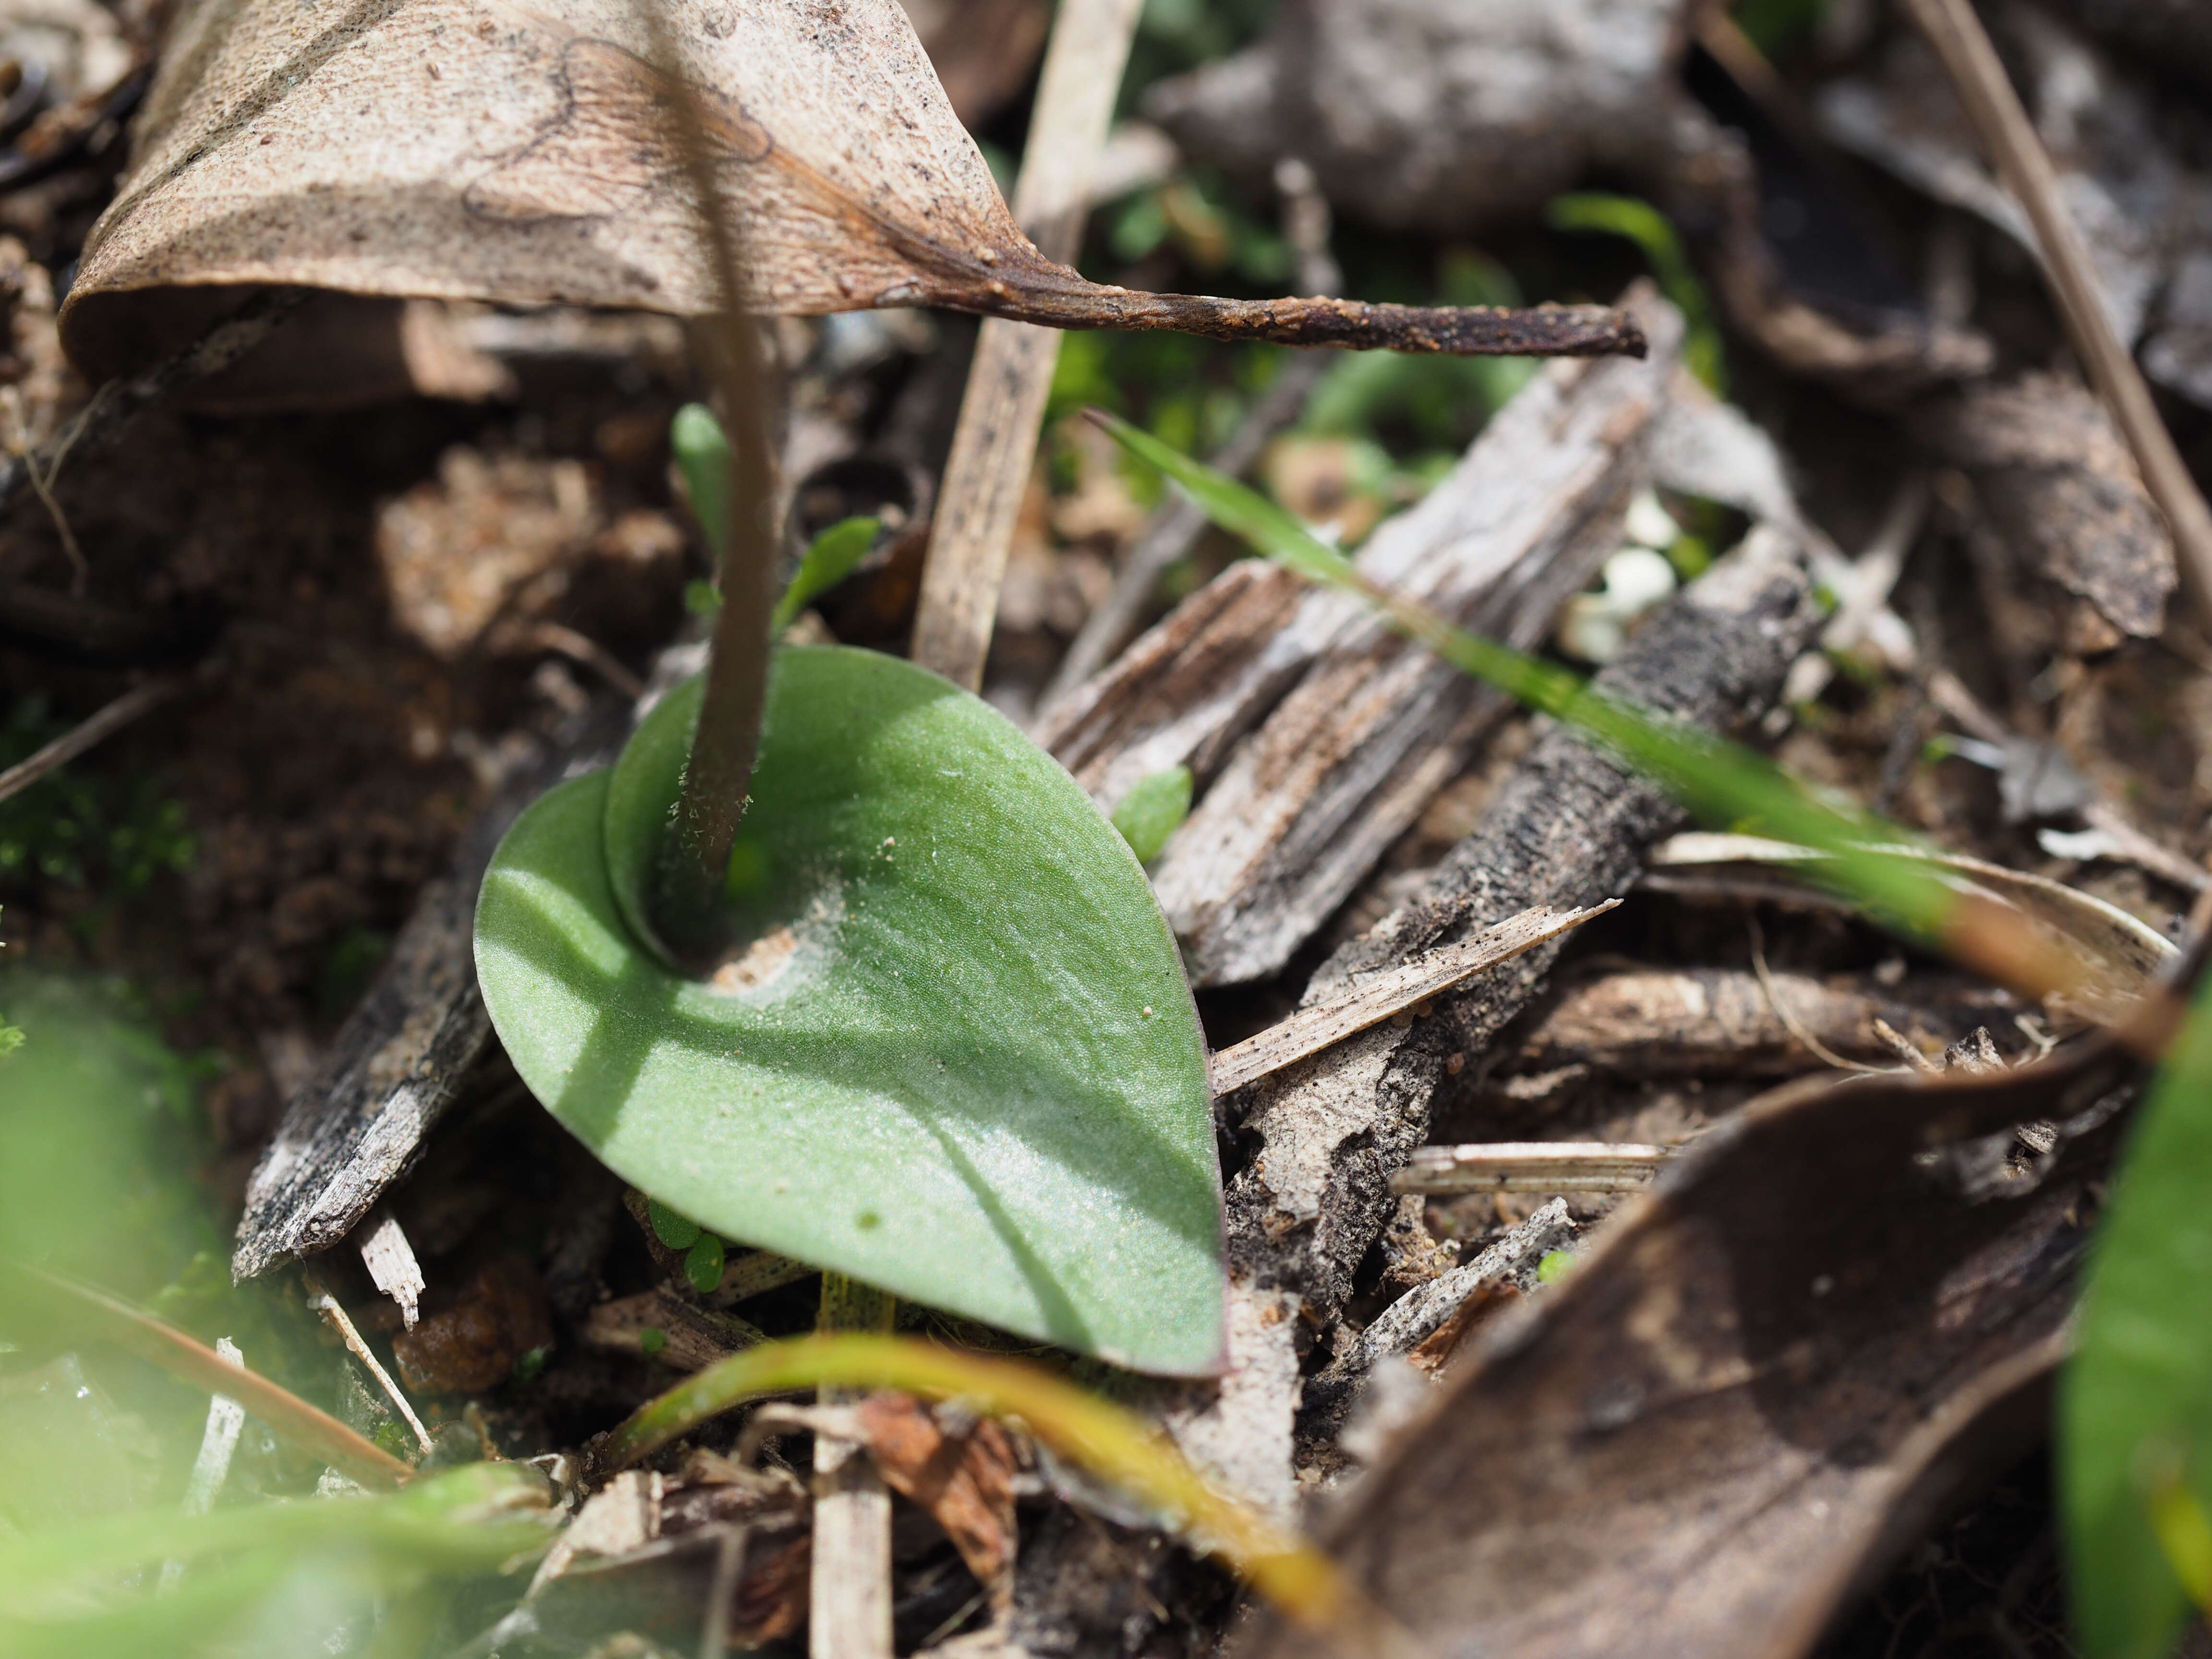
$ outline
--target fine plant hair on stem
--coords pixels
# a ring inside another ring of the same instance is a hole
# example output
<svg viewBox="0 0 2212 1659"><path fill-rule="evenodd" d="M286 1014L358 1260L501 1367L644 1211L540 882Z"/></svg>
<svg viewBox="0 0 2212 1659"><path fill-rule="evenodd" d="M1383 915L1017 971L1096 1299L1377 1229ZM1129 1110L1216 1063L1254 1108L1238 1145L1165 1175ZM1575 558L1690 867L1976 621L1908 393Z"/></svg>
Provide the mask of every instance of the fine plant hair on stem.
<svg viewBox="0 0 2212 1659"><path fill-rule="evenodd" d="M764 409L766 379L753 329L738 309L742 256L735 220L723 204L704 122L659 0L641 0L640 10L666 95L666 113L701 218L703 246L712 265L720 305L697 331L729 441L732 514L717 578L723 602L716 611L701 711L678 803L655 872L652 914L662 943L688 968L708 966L722 945L718 910L735 836L747 805L766 702L776 571L770 522L771 486Z"/></svg>

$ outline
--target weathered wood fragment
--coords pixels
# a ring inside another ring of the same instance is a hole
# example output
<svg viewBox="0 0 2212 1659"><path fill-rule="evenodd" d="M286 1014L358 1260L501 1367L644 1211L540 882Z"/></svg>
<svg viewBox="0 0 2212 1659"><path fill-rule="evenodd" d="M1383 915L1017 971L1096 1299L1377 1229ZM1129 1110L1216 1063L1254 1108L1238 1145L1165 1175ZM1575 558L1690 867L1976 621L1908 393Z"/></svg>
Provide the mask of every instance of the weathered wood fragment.
<svg viewBox="0 0 2212 1659"><path fill-rule="evenodd" d="M1969 994L1978 994L1978 1011L1963 1023L1993 1018L1989 995L1947 983L1932 1000L1925 989L1887 994L1778 970L1770 975L1772 994L1754 973L1744 969L1650 968L1597 975L1562 989L1510 1053L1498 1055L1497 1069L1538 1074L1569 1066L1635 1077L1675 1077L1704 1074L1767 1075L1818 1068L1821 1064L1789 1029L1775 1002L1825 1047L1858 1060L1887 1060L1893 1051L1875 1029L1878 1019L1907 1030L1931 1013L1964 1016Z"/></svg>
<svg viewBox="0 0 2212 1659"><path fill-rule="evenodd" d="M248 1185L232 1267L240 1280L340 1243L411 1165L431 1129L459 1097L467 1073L489 1042L491 1028L475 984L472 915L480 879L501 836L520 811L564 775L602 763L619 738L629 709L627 701L602 694L542 738L465 838L449 872L426 886L372 988L340 1030L325 1061L293 1097Z"/></svg>
<svg viewBox="0 0 2212 1659"><path fill-rule="evenodd" d="M2067 631L2085 644L2116 644L2120 635L2155 638L2164 625L2166 602L2178 582L2172 541L2119 432L2096 398L2077 382L2054 374L2031 374L2002 385L1983 386L1930 408L1916 422L1917 429L1946 459L1969 471L1981 504L2003 532L2003 541L2047 579L2092 605L2103 624L2075 623Z"/></svg>
<svg viewBox="0 0 2212 1659"><path fill-rule="evenodd" d="M1439 1001L1433 1015L1403 1030L1383 1024L1254 1087L1241 1121L1256 1152L1228 1185L1227 1224L1231 1268L1246 1281L1291 1292L1323 1321L1342 1308L1354 1272L1393 1203L1389 1181L1425 1136L1450 1055L1477 1056L1535 992L1558 948L1541 945ZM1649 847L1683 823L1678 806L1560 729L1546 734L1505 784L1482 827L1443 862L1425 892L1335 954L1307 990L1308 1003L1325 1001L1361 973L1406 962L1535 904L1589 904L1626 890ZM1651 619L1596 683L1618 698L1724 732L1741 732L1770 708L1790 664L1812 639L1820 622L1798 538L1765 527Z"/></svg>
<svg viewBox="0 0 2212 1659"><path fill-rule="evenodd" d="M1292 578L1237 565L1194 598L1050 714L1039 737L1109 811L1139 780L1171 765L1189 765L1201 787L1197 806L1154 865L1154 884L1199 986L1241 982L1272 975L1346 897L1509 705L1392 632L1350 596L1304 591ZM1649 477L1642 447L1667 399L1680 318L1645 289L1626 302L1652 342L1650 359L1553 364L1493 419L1452 475L1416 507L1382 528L1358 556L1364 573L1480 631L1526 648L1547 636L1559 607L1618 546L1627 501Z"/></svg>
<svg viewBox="0 0 2212 1659"><path fill-rule="evenodd" d="M1487 1192L1597 1193L1634 1191L1647 1184L1670 1154L1667 1147L1631 1143L1577 1142L1519 1142L1425 1146L1417 1149L1407 1166L1393 1179L1392 1190L1397 1194L1453 1194Z"/></svg>

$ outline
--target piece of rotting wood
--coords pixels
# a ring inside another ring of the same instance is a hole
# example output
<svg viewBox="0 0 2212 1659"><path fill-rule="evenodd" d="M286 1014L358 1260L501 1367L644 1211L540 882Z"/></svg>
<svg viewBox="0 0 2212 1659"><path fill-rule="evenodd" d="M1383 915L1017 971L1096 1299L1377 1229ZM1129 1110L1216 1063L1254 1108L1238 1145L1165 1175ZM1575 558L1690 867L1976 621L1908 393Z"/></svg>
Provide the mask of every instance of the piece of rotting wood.
<svg viewBox="0 0 2212 1659"><path fill-rule="evenodd" d="M1200 987L1251 981L1273 975L1348 896L1511 706L1504 695L1470 680L1389 629L1352 596L1311 590L1285 571L1239 562L1190 599L1048 715L1038 736L1109 811L1141 779L1173 765L1188 765L1199 781L1197 805L1153 864L1154 886ZM1385 524L1356 555L1362 573L1477 631L1525 649L1548 636L1559 608L1621 544L1626 503L1650 477L1644 449L1668 402L1682 325L1674 308L1640 283L1623 301L1650 341L1648 359L1553 363L1498 412L1454 471L1419 505Z"/></svg>
<svg viewBox="0 0 2212 1659"><path fill-rule="evenodd" d="M418 1322L421 1299L428 1286L425 1277L410 1243L398 1218L387 1211L378 1218L359 1246L363 1263L378 1290L392 1298L401 1312L404 1328L411 1331Z"/></svg>
<svg viewBox="0 0 2212 1659"><path fill-rule="evenodd" d="M1232 1272L1251 1282L1297 1293L1314 1317L1332 1318L1350 1293L1352 1275L1395 1202L1389 1182L1425 1137L1452 1056L1475 1060L1536 992L1559 950L1554 942L1541 945L1439 1000L1430 1019L1373 1028L1248 1090L1240 1121L1256 1153L1229 1182L1226 1224ZM1309 1004L1326 1002L1362 974L1411 961L1535 905L1587 905L1626 890L1650 847L1683 823L1680 807L1564 729L1553 729L1513 770L1480 828L1441 863L1425 891L1335 954L1308 988ZM1806 574L1803 542L1765 526L1648 621L1595 684L1616 699L1728 733L1747 730L1771 707L1787 670L1823 621Z"/></svg>
<svg viewBox="0 0 2212 1659"><path fill-rule="evenodd" d="M944 478L919 600L912 658L972 690L980 688L1013 530L1026 489L1060 343L1057 330L994 317L981 325ZM1091 175L1105 140L1142 0L1063 0L1050 39L1012 210L1044 258L1065 264L1074 258L1089 202Z"/></svg>
<svg viewBox="0 0 2212 1659"><path fill-rule="evenodd" d="M1615 908L1620 901L1611 898L1589 908L1562 910L1540 906L1510 918L1467 940L1439 949L1407 963L1359 978L1323 1002L1300 1010L1276 1025L1212 1056L1209 1076L1216 1096L1228 1094L1406 1012L1485 971Z"/></svg>
<svg viewBox="0 0 2212 1659"><path fill-rule="evenodd" d="M466 834L447 872L426 885L373 984L334 1038L325 1060L288 1103L274 1137L250 1178L232 1263L234 1276L244 1280L287 1261L331 1248L346 1237L417 1158L432 1128L456 1101L490 1033L473 972L473 912L482 873L499 841L520 811L561 778L605 763L621 741L630 705L601 695L532 742L531 752Z"/></svg>
<svg viewBox="0 0 2212 1659"><path fill-rule="evenodd" d="M1516 1193L1609 1193L1637 1190L1647 1184L1670 1155L1669 1149L1652 1145L1597 1142L1536 1142L1432 1146L1416 1149L1407 1166L1392 1178L1391 1191L1436 1195L1490 1192Z"/></svg>

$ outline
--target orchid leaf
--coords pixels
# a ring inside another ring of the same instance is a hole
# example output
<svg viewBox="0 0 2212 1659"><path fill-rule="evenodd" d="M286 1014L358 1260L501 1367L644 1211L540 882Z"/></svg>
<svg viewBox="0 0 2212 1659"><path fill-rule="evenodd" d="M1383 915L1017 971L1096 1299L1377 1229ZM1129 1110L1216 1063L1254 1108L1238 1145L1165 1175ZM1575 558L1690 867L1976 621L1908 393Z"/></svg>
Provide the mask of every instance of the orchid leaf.
<svg viewBox="0 0 2212 1659"><path fill-rule="evenodd" d="M708 982L680 975L652 945L644 896L697 716L698 684L672 692L642 725L613 771L569 781L537 803L507 836L487 877L477 915L477 969L492 1018L518 1071L550 1111L621 1176L719 1237L775 1251L933 1305L1142 1370L1188 1375L1216 1367L1224 1343L1220 1195L1202 1039L1174 942L1132 853L1067 774L986 703L909 663L851 648L786 647L776 654L750 806L731 860L727 899L743 950Z"/></svg>

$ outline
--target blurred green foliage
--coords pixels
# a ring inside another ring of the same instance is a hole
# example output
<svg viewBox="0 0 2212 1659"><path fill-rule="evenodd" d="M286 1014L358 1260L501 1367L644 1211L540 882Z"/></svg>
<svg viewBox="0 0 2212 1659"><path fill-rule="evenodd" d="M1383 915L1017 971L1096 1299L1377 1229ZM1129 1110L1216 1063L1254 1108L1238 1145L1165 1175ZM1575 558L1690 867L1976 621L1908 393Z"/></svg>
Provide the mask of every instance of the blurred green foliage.
<svg viewBox="0 0 2212 1659"><path fill-rule="evenodd" d="M1833 0L1737 0L1732 10L1736 26L1771 60L1796 47L1813 34L1830 10Z"/></svg>
<svg viewBox="0 0 2212 1659"><path fill-rule="evenodd" d="M80 890L96 884L111 896L143 891L159 873L189 869L194 848L182 808L150 775L111 775L67 765L0 804L0 889L40 880ZM0 726L0 769L15 765L70 729L72 722L54 717L45 696L34 695L18 699Z"/></svg>
<svg viewBox="0 0 2212 1659"><path fill-rule="evenodd" d="M1112 821L1141 863L1148 864L1158 856L1173 831L1188 817L1194 799L1194 777L1188 766L1176 765L1149 775L1134 784L1113 811Z"/></svg>
<svg viewBox="0 0 2212 1659"><path fill-rule="evenodd" d="M113 981L50 975L16 966L0 972L0 1000L25 1040L8 1060L6 1087L0 1090L0 1257L29 1261L141 1298L176 1280L199 1251L221 1245L210 1208L192 1176L210 1152L197 1099L208 1068L172 1050L127 991Z"/></svg>
<svg viewBox="0 0 2212 1659"><path fill-rule="evenodd" d="M1144 94L1158 81L1230 54L1257 36L1273 15L1278 0L1146 0L1119 99L1119 114L1135 114Z"/></svg>
<svg viewBox="0 0 2212 1659"><path fill-rule="evenodd" d="M1618 235L1633 242L1643 253L1666 297L1682 312L1686 325L1682 361L1716 394L1726 395L1727 376L1721 337L1706 290L1693 270L1674 227L1650 204L1625 196L1588 192L1563 195L1551 202L1546 217L1554 229Z"/></svg>

